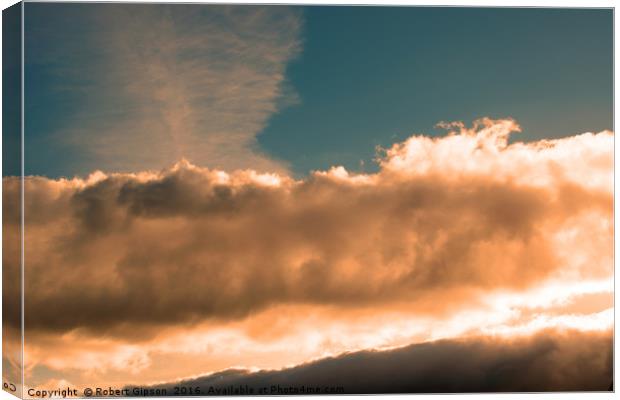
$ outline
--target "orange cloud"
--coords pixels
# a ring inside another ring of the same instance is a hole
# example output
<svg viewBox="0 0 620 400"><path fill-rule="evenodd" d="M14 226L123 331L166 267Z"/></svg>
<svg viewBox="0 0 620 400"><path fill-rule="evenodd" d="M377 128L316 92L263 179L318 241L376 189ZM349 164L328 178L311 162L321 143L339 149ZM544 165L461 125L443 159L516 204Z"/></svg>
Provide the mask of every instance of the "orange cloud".
<svg viewBox="0 0 620 400"><path fill-rule="evenodd" d="M543 319L519 318L537 307L535 296L526 297L539 290L543 299L568 299L572 294L560 290L545 294L545 286L575 287L579 294L589 293L586 286L609 282L613 269L613 133L605 132L531 143L507 143L510 132L519 129L515 121L482 119L469 129L460 124L445 125L455 131L442 138L415 136L385 151L377 174L351 174L341 167L316 172L301 181L280 174L260 174L251 170L229 172L200 168L183 161L168 170L127 174L94 173L86 179L56 180L36 176L25 178L27 362L59 369L75 369L88 358L116 370L130 358L137 369L155 369L170 348L180 348L174 338L192 331L205 340L205 352L216 352L212 346L219 330L254 349L270 341L281 358L268 365L238 356L234 363L267 367L301 362L281 350L294 343L308 343L302 357L318 357L330 348L334 352L411 343L437 337L428 332L439 328L458 336L470 331L453 327L468 319L489 327L481 332L528 332L549 326L575 326L563 316L575 308L553 309ZM49 340L68 346L83 343L61 360L44 353ZM605 307L595 306L590 320L603 321L600 329L607 328ZM287 314L297 310L317 319L285 323ZM5 178L4 197L9 200L18 188L15 178ZM421 329L394 322L403 317L414 319ZM5 295L9 302L17 295L11 285ZM18 224L17 216L8 214L4 223ZM232 365L213 361L206 369ZM117 350L101 353L102 342ZM371 322L378 319L386 321L381 330ZM17 254L10 245L6 254Z"/></svg>

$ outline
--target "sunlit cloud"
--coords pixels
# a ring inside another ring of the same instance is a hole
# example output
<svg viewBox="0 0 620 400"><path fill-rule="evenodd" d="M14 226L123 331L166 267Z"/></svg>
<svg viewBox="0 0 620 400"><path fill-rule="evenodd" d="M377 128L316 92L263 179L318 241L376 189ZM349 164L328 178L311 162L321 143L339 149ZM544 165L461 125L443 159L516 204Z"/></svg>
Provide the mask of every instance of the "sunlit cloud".
<svg viewBox="0 0 620 400"><path fill-rule="evenodd" d="M95 172L84 179L26 178L26 256L30 278L26 284L26 361L32 383L62 377L78 385L87 381L127 383L127 373L135 377L134 383L163 382L220 371L228 368L277 369L347 352L368 349L389 349L441 339L487 337L504 338L532 336L545 329L586 331L593 335L609 331L612 322L613 214L613 133L589 133L552 141L508 144L508 135L519 128L515 121L483 119L470 128L452 124L457 130L437 139L417 135L386 150L379 160L381 169L376 174L354 174L339 166L297 180L283 173L202 168L184 159L166 170L128 173ZM14 179L5 177L5 200L19 188ZM37 367L64 374L37 379ZM17 215L7 214L5 223L18 224Z"/></svg>

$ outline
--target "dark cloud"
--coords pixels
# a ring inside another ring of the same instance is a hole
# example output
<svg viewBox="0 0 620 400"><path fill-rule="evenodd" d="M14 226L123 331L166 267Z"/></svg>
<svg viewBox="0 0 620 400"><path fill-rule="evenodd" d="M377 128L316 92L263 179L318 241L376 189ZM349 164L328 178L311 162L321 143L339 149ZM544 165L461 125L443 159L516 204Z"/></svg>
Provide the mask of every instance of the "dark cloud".
<svg viewBox="0 0 620 400"><path fill-rule="evenodd" d="M80 327L99 329L124 322L153 324L189 321L206 317L235 318L276 303L314 303L356 305L416 300L455 289L519 288L543 278L559 267L545 225L558 225L583 211L611 212L612 197L572 189L572 195L580 198L566 210L564 199L548 189L488 182L477 178L455 183L421 177L396 184L386 182L365 186L351 185L320 176L301 183L268 187L252 182L233 184L216 183L208 172L181 168L145 182L123 176L113 176L82 188L61 188L61 196L33 199L30 204L40 215L27 221L27 273L33 277L27 281L27 325L34 329L70 329ZM54 214L44 215L47 206Z"/></svg>
<svg viewBox="0 0 620 400"><path fill-rule="evenodd" d="M210 388L229 389L247 385L256 391L265 386L269 394L274 385L284 389L306 387L321 388L341 386L348 394L381 393L447 393L470 392L535 392L558 391L607 391L613 381L612 332L597 333L545 330L531 337L506 338L483 337L455 340L446 340L412 345L389 351L362 351L325 359L282 370L251 372L243 370L228 370L200 378L158 386L172 391L174 386L199 387L206 393Z"/></svg>

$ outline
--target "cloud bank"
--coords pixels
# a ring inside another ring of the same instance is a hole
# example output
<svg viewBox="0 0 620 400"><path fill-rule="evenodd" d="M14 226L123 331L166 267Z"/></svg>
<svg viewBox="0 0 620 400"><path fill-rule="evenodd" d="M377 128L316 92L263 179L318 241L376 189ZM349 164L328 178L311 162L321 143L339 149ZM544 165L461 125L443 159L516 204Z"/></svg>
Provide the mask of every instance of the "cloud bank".
<svg viewBox="0 0 620 400"><path fill-rule="evenodd" d="M130 174L94 174L85 180L55 180L39 177L26 178L26 235L28 267L26 324L33 329L64 331L77 328L106 329L129 321L133 324L171 324L205 318L239 318L274 304L327 304L345 307L406 301L421 312L435 312L473 298L477 292L498 288L519 289L551 276L602 277L611 274L612 218L612 135L605 132L540 143L507 145L503 140L514 126L504 121L493 123L488 120L482 130L433 139L417 136L388 150L379 173L372 175L349 175L342 167L316 173L301 182L279 175L240 171L232 173L199 168L184 162L162 172ZM18 186L7 184L7 201ZM429 300L441 295L446 299L439 304ZM19 222L9 214L8 223Z"/></svg>
<svg viewBox="0 0 620 400"><path fill-rule="evenodd" d="M197 370L216 370L254 362L271 368L298 363L330 353L409 343L431 339L438 327L457 336L477 327L482 334L519 332L523 334L558 325L576 328L588 322L603 330L611 323L609 283L613 272L613 133L604 132L531 143L507 143L508 134L519 129L515 121L482 119L471 128L450 123L445 137L415 136L384 151L376 174L351 174L341 167L315 172L300 181L283 174L238 170L229 172L198 167L185 160L166 170L108 174L98 171L83 179L51 179L33 176L25 178L26 327L29 333L27 363L57 370L93 369L118 372L156 370L167 371L173 358L202 342L201 352L213 356ZM9 205L19 187L17 178L4 178L4 202ZM225 358L226 337L247 352ZM16 268L15 249L7 247L5 266ZM17 302L16 285L8 285L4 302ZM44 353L52 345L67 349L63 357ZM19 215L5 214L5 223L16 229ZM302 361L290 354L291 345L297 347ZM576 295L586 297L573 305Z"/></svg>
<svg viewBox="0 0 620 400"><path fill-rule="evenodd" d="M471 392L534 392L557 391L609 391L613 380L612 336L610 331L597 333L545 330L531 337L504 338L480 337L457 340L447 340L418 344L387 351L363 351L320 360L287 369L255 372L243 370L228 370L208 376L156 387L168 389L171 394L174 386L199 387L204 391L252 389L256 395L261 388L265 388L267 394L297 394L301 387L310 388L324 394L341 386L343 393L353 394L378 393L448 393Z"/></svg>

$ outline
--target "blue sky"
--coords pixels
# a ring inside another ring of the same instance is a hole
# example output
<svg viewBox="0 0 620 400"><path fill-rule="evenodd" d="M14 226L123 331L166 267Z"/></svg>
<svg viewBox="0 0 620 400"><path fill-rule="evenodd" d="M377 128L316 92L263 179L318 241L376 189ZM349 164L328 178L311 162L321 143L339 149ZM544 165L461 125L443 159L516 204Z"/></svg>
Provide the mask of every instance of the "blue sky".
<svg viewBox="0 0 620 400"><path fill-rule="evenodd" d="M515 118L523 127L522 140L567 136L571 134L612 128L612 16L608 10L400 8L356 8L318 7L305 10L304 52L288 68L288 76L302 99L301 106L288 109L273 117L258 141L276 155L295 161L299 169L324 168L339 162L352 169L374 155L374 145L388 146L415 133L433 133L433 126L440 120L462 120L467 122L482 116Z"/></svg>
<svg viewBox="0 0 620 400"><path fill-rule="evenodd" d="M3 150L2 159L3 175L19 175L21 169L20 132L21 116L19 112L21 104L21 43L20 39L21 25L21 18L19 6L13 6L3 11L3 41L2 45L3 63L3 120L2 124L3 138Z"/></svg>
<svg viewBox="0 0 620 400"><path fill-rule="evenodd" d="M301 177L311 170L340 165L352 170L374 171L375 146L388 146L415 133L444 134L433 128L437 122L460 120L469 123L478 117L514 117L524 128L517 141L557 137L612 128L612 10L433 8L407 7L247 7L28 3L26 7L25 28L26 64L26 173L53 176L83 175L93 170L124 171L165 168L183 156L198 165L222 169L249 168L289 172Z"/></svg>

